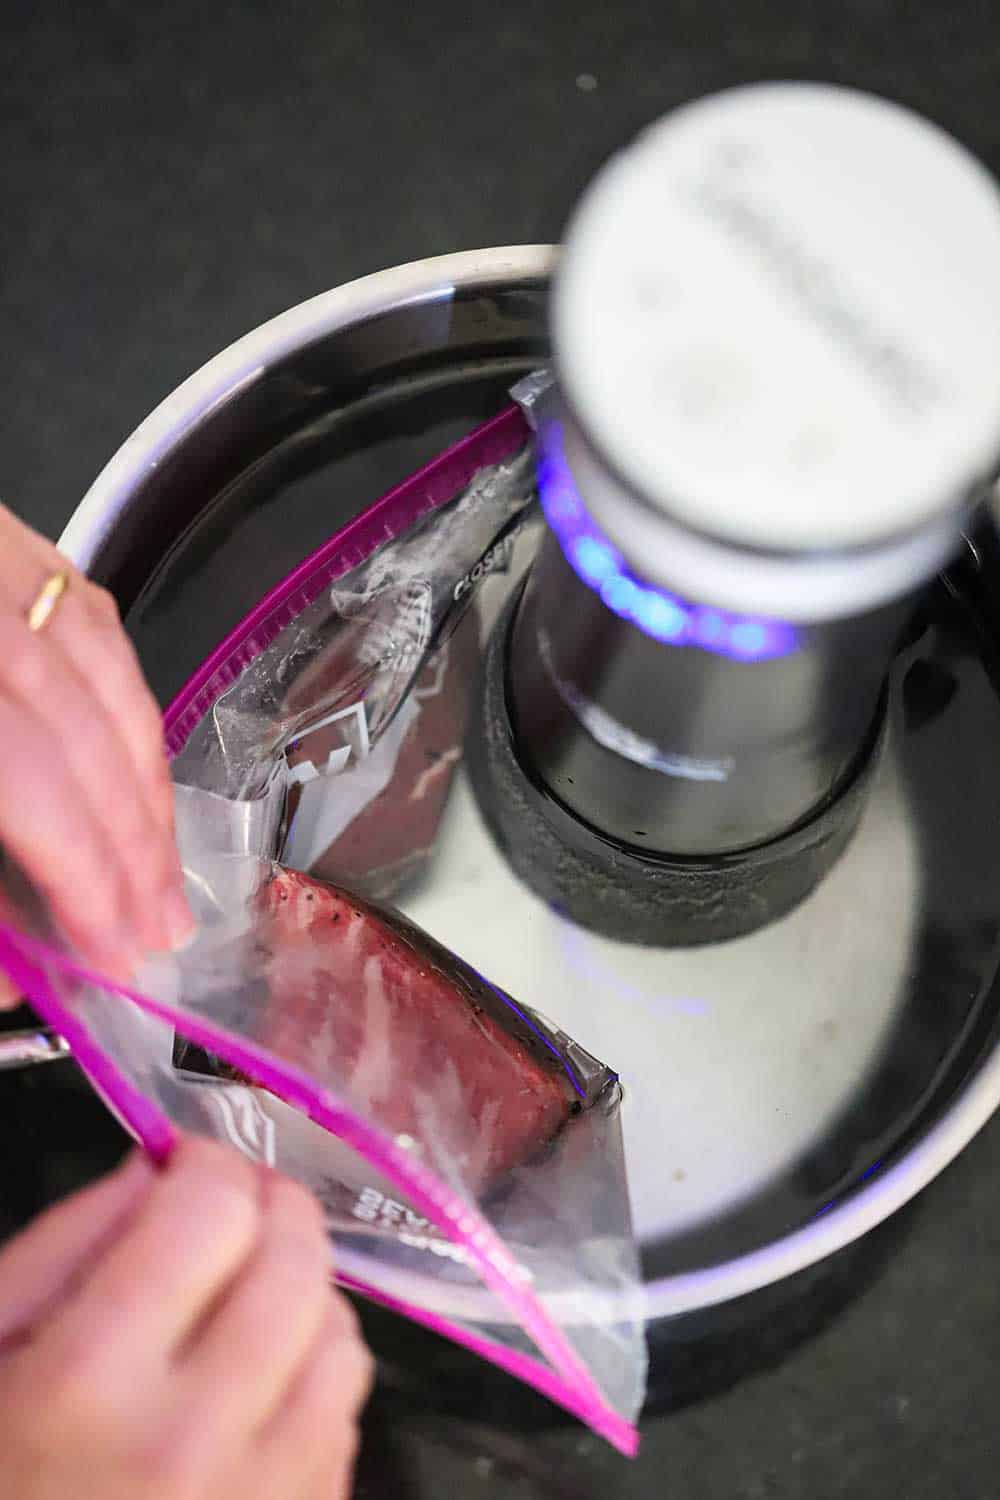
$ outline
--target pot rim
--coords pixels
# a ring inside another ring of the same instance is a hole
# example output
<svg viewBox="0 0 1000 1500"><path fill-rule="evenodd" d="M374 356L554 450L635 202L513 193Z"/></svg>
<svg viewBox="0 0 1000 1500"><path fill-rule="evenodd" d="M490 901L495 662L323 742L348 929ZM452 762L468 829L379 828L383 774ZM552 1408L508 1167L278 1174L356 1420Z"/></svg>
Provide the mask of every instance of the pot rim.
<svg viewBox="0 0 1000 1500"><path fill-rule="evenodd" d="M321 293L257 327L208 361L156 407L116 452L86 492L62 534L58 545L84 571L88 571L143 478L210 415L253 383L270 367L291 353L334 332L404 306L450 299L458 291L550 278L558 253L556 246L526 245L458 252L390 268ZM901 1208L948 1166L1000 1106L1000 1049L997 1045L939 1120L895 1163L808 1224L763 1247L715 1265L649 1282L645 1288L647 1317L656 1318L687 1313L753 1293L804 1270L858 1240Z"/></svg>

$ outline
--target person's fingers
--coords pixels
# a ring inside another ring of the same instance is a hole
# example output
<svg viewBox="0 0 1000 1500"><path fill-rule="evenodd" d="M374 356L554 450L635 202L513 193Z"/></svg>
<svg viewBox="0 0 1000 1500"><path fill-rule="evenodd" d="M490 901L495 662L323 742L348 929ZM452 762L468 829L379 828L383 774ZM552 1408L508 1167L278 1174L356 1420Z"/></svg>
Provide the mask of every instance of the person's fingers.
<svg viewBox="0 0 1000 1500"><path fill-rule="evenodd" d="M135 649L124 631L113 596L81 575L52 545L0 507L0 595L9 624L26 627L27 610L48 577L59 570L68 574L68 586L39 634L86 686L90 700L114 727L132 772L125 779L147 806L157 834L145 857L154 864L160 859L173 867L168 909L175 943L187 936L193 926L184 898L173 841L173 791L165 750L160 710L142 675ZM142 878L138 861L134 861L135 879L141 890ZM56 691L51 684L41 687L42 694Z"/></svg>
<svg viewBox="0 0 1000 1500"><path fill-rule="evenodd" d="M33 709L51 744L61 746L80 801L86 805L120 866L120 887L129 894L133 930L142 946L149 949L167 948L184 935L170 929L166 914L182 883L176 852L155 819L118 729L86 683L44 632L34 635L20 618L0 613L0 682L26 708Z"/></svg>
<svg viewBox="0 0 1000 1500"><path fill-rule="evenodd" d="M255 1250L260 1228L260 1173L251 1162L229 1149L187 1136L181 1141L118 1238L83 1279L56 1319L41 1329L36 1345L41 1359L77 1369L93 1349L91 1364L100 1363L98 1374L112 1385L130 1371L134 1379L142 1361L157 1368L166 1365Z"/></svg>
<svg viewBox="0 0 1000 1500"><path fill-rule="evenodd" d="M143 676L136 651L122 625L115 600L109 592L80 578L67 593L65 610L59 609L50 626L51 636L82 675L86 675L106 712L118 724L139 782L149 798L151 809L164 836L173 837L173 791L166 754L161 711Z"/></svg>
<svg viewBox="0 0 1000 1500"><path fill-rule="evenodd" d="M4 767L0 782L0 823L5 847L43 894L64 929L94 963L111 972L127 978L141 955L141 945L131 927L129 898L121 883L120 868L105 833L78 792L61 746L31 707L0 692L0 741L4 747Z"/></svg>
<svg viewBox="0 0 1000 1500"><path fill-rule="evenodd" d="M152 1185L155 1169L142 1152L134 1151L123 1166L47 1210L0 1251L0 1356L14 1338L27 1333L71 1291L78 1277L87 1270L132 1213Z"/></svg>
<svg viewBox="0 0 1000 1500"><path fill-rule="evenodd" d="M353 1480L360 1444L360 1434L356 1425L346 1428L335 1453L330 1453L319 1466L315 1475L302 1491L301 1500L350 1500L353 1493Z"/></svg>
<svg viewBox="0 0 1000 1500"><path fill-rule="evenodd" d="M354 1311L340 1294L333 1290L327 1316L310 1356L290 1388L286 1400L261 1432L253 1454L254 1469L270 1479L274 1475L274 1493L280 1494L281 1478L293 1469L305 1477L302 1489L295 1492L297 1500L340 1500L348 1496L358 1441L357 1419L373 1385L374 1362L362 1340Z"/></svg>
<svg viewBox="0 0 1000 1500"><path fill-rule="evenodd" d="M159 833L162 856L167 875L163 909L170 945L176 948L190 936L195 925L186 900L174 835L174 789L166 754L161 711L144 678L134 646L122 628L115 601L107 591L81 581L88 591L84 600L93 627L89 633L73 630L73 608L53 620L53 635L82 676L90 680L105 712L118 727L138 784L147 801Z"/></svg>
<svg viewBox="0 0 1000 1500"><path fill-rule="evenodd" d="M158 834L141 858L131 860L132 881L140 891L143 887L142 861L174 870L164 912L176 946L194 927L184 896L173 840L173 789L166 757L160 711L143 677L135 650L122 627L115 602L110 593L87 580L48 540L33 531L0 506L0 596L4 613L13 622L24 624L29 607L46 580L57 572L66 572L69 583L39 635L61 655L87 688L107 721L112 722L132 770L126 781L146 804Z"/></svg>
<svg viewBox="0 0 1000 1500"><path fill-rule="evenodd" d="M21 1003L23 998L20 990L0 971L0 1011L14 1009Z"/></svg>
<svg viewBox="0 0 1000 1500"><path fill-rule="evenodd" d="M6 591L19 583L24 584L32 565L42 574L42 579L57 571L73 567L51 541L34 531L4 506L0 506L0 589Z"/></svg>
<svg viewBox="0 0 1000 1500"><path fill-rule="evenodd" d="M326 1319L332 1295L330 1281L332 1262L321 1209L315 1199L300 1186L270 1173L265 1177L261 1235L255 1252L206 1319L194 1332L179 1359L193 1409L207 1432L223 1443L248 1438L283 1402L289 1385L310 1351Z"/></svg>

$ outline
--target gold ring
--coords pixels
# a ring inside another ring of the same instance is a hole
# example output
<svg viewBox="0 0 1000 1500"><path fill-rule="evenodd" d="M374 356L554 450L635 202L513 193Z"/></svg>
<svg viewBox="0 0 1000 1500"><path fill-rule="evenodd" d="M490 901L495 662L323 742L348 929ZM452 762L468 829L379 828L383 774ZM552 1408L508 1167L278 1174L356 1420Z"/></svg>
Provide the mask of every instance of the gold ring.
<svg viewBox="0 0 1000 1500"><path fill-rule="evenodd" d="M27 618L28 629L37 633L47 624L69 583L69 574L64 570L52 575L46 580L28 611Z"/></svg>

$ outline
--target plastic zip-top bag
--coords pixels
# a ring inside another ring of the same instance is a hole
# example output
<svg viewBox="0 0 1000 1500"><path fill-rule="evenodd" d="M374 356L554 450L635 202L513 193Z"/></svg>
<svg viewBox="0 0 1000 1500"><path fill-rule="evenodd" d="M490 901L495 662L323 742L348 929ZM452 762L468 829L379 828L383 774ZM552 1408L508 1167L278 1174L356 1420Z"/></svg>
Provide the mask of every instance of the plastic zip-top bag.
<svg viewBox="0 0 1000 1500"><path fill-rule="evenodd" d="M646 1366L640 1270L632 1232L620 1124L621 1086L615 1073L519 997L508 994L385 903L425 878L462 744L484 630L530 559L535 523L533 441L520 409L510 407L371 506L274 589L211 655L168 709L165 724L176 784L178 840L199 935L184 954L152 958L127 986L90 972L49 928L38 898L10 870L0 960L46 1020L61 1032L106 1103L155 1157L170 1152L176 1127L222 1139L308 1184L324 1205L340 1283L456 1340L551 1397L627 1454L635 1453Z"/></svg>

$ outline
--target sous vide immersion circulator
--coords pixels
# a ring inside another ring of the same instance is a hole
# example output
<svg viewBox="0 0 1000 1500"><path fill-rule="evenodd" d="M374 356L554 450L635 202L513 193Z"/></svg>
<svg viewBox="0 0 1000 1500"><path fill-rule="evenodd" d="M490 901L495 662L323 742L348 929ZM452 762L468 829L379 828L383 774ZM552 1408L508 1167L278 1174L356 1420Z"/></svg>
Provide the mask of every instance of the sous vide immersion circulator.
<svg viewBox="0 0 1000 1500"><path fill-rule="evenodd" d="M492 634L468 767L485 819L517 873L572 920L616 938L663 945L716 941L752 931L800 902L835 861L857 824L886 729L886 676L923 588L957 549L964 523L995 473L1000 446L1000 201L994 179L952 139L910 112L874 97L823 86L780 84L738 89L679 109L603 168L571 220L551 310L555 383L538 404L539 493L548 530L524 586Z"/></svg>

